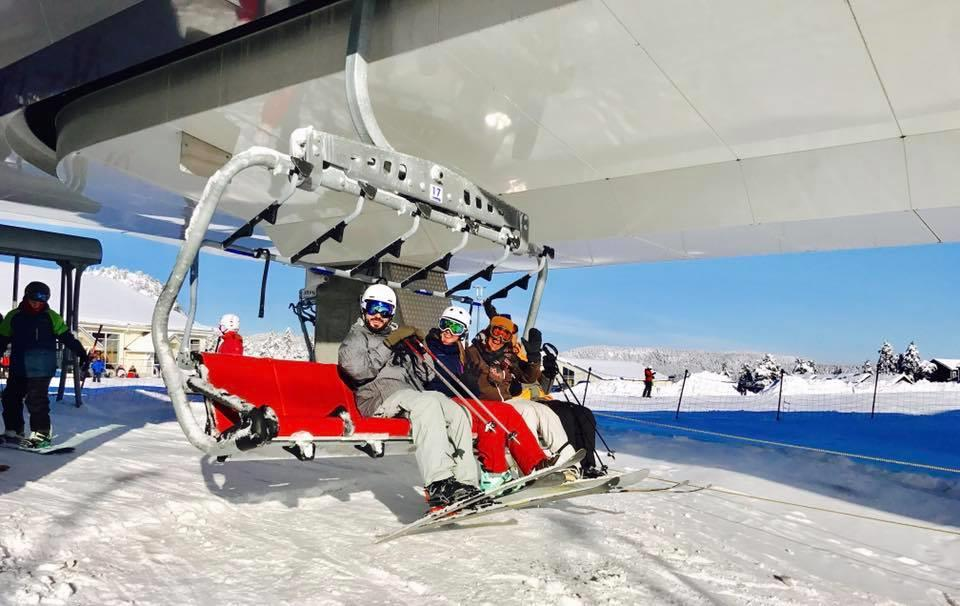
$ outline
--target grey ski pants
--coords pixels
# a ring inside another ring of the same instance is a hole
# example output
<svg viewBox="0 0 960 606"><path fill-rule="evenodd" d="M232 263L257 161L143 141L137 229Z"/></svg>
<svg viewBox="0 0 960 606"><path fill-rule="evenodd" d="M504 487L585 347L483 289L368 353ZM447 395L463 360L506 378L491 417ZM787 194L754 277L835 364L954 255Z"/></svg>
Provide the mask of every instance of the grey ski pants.
<svg viewBox="0 0 960 606"><path fill-rule="evenodd" d="M543 444L551 453L556 454L562 451L566 455L573 455L573 448L569 441L560 419L557 414L546 405L521 398L514 398L506 401L517 410L532 433L540 438Z"/></svg>
<svg viewBox="0 0 960 606"><path fill-rule="evenodd" d="M420 392L410 389L403 389L387 397L376 411L375 416L389 417L408 416L411 422L413 440L416 446L416 459L425 486L437 481L453 477L459 482L479 486L479 470L473 451L471 418L463 408L439 392L428 391Z"/></svg>

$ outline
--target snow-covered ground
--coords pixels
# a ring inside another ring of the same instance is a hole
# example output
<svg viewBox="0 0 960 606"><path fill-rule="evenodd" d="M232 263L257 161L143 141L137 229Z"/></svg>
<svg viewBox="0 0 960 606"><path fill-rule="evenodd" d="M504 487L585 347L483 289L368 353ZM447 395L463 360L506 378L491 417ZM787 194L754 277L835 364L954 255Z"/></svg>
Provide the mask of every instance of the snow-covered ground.
<svg viewBox="0 0 960 606"><path fill-rule="evenodd" d="M82 432L90 438L73 455L43 456L0 449L0 460L12 467L0 475L0 603L5 604L468 604L892 604L956 605L960 600L960 487L954 479L896 472L827 455L654 435L637 431L628 423L601 425L618 454L612 464L624 468L650 468L654 477L682 479L785 502L763 501L711 490L690 494L651 493L586 497L539 509L490 516L472 523L374 546L373 537L419 517L424 507L413 457L397 446L381 461L359 456L321 456L310 464L257 452L219 466L187 445L157 381L90 386L86 407L54 406L54 425L61 440ZM642 486L663 485L651 479Z"/></svg>

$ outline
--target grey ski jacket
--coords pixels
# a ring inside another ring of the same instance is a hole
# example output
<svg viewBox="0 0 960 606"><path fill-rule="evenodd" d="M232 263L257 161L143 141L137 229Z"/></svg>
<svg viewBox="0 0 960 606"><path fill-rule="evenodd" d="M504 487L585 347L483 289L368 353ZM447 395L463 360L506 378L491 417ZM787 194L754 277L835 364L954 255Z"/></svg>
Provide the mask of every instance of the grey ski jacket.
<svg viewBox="0 0 960 606"><path fill-rule="evenodd" d="M376 416L377 411L385 399L399 390L408 389L423 391L426 384L435 374L431 360L414 360L411 352L401 345L396 353L384 344L384 339L398 326L390 324L378 333L371 332L361 317L351 328L338 350L338 366L345 381L354 393L357 406L363 416Z"/></svg>

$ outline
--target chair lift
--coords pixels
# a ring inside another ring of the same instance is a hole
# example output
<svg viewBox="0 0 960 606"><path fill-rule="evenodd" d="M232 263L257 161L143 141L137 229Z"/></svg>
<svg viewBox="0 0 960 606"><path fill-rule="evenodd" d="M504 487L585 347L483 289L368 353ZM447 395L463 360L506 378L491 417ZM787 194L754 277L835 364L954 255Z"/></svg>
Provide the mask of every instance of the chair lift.
<svg viewBox="0 0 960 606"><path fill-rule="evenodd" d="M313 192L322 188L354 195L358 199L355 210L287 260L267 253L267 259L303 267L315 274L338 277L369 284L382 283L423 296L451 299L469 305L483 305L469 296L455 294L480 279L490 280L495 269L513 255L532 257L537 261L536 269L495 294L499 297L514 287L526 288L532 275L537 275L525 331L535 323L553 249L529 242L529 217L458 173L425 159L395 151L385 140L373 116L366 89L366 63L363 59L373 0L356 0L347 57L347 99L361 143L304 126L291 133L289 153L256 146L235 155L209 179L194 209L173 269L158 299L152 319L152 336L162 375L180 425L190 443L207 454L221 458L277 442L302 460L312 458L317 443L373 444L388 441L412 441L407 419L364 418L356 407L352 393L339 376L337 365L212 353L194 354L195 376L181 372L189 362L183 354L176 360L168 334L169 315L189 271L191 278L191 317L195 314L199 252L204 246L258 258L264 253L235 243L251 233L260 222L276 223L285 202L296 189ZM370 202L392 209L398 218L409 216L412 222L408 231L351 269L329 268L302 260L305 256L318 253L326 240L343 241L349 226ZM287 178L290 189L222 242L203 239L226 187L239 172L260 166ZM393 282L373 273L379 260L385 256L399 257L404 243L417 231L422 221L434 222L462 235L458 245L402 282ZM446 292L412 288L411 284L433 269L448 270L453 256L465 247L470 238L480 238L503 248L499 258ZM186 389L203 396L207 413L207 425L198 424L187 401ZM303 313L308 309L301 297L300 307L295 306L310 351Z"/></svg>

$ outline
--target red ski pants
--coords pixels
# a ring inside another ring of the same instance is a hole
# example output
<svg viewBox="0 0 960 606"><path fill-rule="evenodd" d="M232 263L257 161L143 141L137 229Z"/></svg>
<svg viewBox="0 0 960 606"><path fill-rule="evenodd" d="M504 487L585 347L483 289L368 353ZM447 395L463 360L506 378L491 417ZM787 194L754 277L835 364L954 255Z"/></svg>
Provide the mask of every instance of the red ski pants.
<svg viewBox="0 0 960 606"><path fill-rule="evenodd" d="M504 451L508 449L524 475L530 473L534 467L547 457L540 447L536 436L532 434L521 416L513 407L506 403L486 401L483 402L493 415L512 433L516 434L516 439L507 440L507 434L499 425L495 425L492 431L487 431L489 416L472 400L468 407L472 423L472 428L477 437L476 447L478 459L485 470L495 473L502 473L509 469ZM481 417L474 413L474 408L480 413Z"/></svg>

